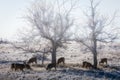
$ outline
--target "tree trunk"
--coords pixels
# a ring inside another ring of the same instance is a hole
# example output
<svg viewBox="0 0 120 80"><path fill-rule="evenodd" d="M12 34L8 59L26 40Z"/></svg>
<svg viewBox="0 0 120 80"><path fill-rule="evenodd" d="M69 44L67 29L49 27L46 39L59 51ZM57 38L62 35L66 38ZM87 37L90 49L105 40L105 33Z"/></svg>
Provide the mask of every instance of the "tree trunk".
<svg viewBox="0 0 120 80"><path fill-rule="evenodd" d="M42 58L42 65L44 65L44 58L45 60L44 56L45 58L45 53L43 53Z"/></svg>
<svg viewBox="0 0 120 80"><path fill-rule="evenodd" d="M97 66L97 51L95 49L93 52L93 63L94 61L93 65L96 70Z"/></svg>
<svg viewBox="0 0 120 80"><path fill-rule="evenodd" d="M54 48L52 52L52 63L56 63L56 48Z"/></svg>
<svg viewBox="0 0 120 80"><path fill-rule="evenodd" d="M51 63L55 64L55 71L56 69L56 48L57 47L53 48L52 55L52 62Z"/></svg>
<svg viewBox="0 0 120 80"><path fill-rule="evenodd" d="M96 70L97 66L97 41L95 35L93 33L93 47L92 51L93 55L93 65Z"/></svg>
<svg viewBox="0 0 120 80"><path fill-rule="evenodd" d="M42 65L44 65L45 53L45 47L44 50L42 57Z"/></svg>

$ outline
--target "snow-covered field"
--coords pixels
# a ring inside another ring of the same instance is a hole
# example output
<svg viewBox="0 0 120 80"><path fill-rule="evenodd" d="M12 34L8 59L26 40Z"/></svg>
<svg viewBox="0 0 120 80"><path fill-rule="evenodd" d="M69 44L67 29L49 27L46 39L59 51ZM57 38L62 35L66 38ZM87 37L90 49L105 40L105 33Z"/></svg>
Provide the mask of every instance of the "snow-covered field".
<svg viewBox="0 0 120 80"><path fill-rule="evenodd" d="M24 71L13 71L10 69L11 63L18 62L26 61L33 56L40 54L39 53L33 54L35 53L24 53L23 51L17 50L11 45L7 44L0 44L0 80L120 80L120 48L118 47L114 47L114 48L110 46L105 47L105 49L103 49L99 50L98 58L98 62L101 58L108 58L108 66L103 68L104 67L99 66L100 68L100 70L96 70L86 69L81 67L83 61L87 61L92 63L93 62L92 55L91 53L84 53L79 49L81 46L75 43L69 44L69 47L66 49L60 49L57 54L57 59L62 56L66 57L65 58L65 64L70 66L66 67L58 67L56 72L53 68L51 71L48 71L44 68L46 67L32 66L35 64L31 65L31 66L33 70L29 70L25 69ZM45 65L46 64L50 63L51 57L49 54L47 57L49 59L45 61ZM41 60L38 59L38 65L41 64ZM75 65L77 64L80 66L72 66ZM70 65L68 64L72 64Z"/></svg>

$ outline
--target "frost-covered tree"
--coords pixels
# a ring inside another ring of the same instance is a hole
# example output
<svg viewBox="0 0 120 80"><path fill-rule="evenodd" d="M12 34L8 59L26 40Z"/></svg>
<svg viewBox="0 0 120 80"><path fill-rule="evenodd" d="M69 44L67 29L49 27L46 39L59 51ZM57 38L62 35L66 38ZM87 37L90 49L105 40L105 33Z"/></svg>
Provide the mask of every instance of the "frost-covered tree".
<svg viewBox="0 0 120 80"><path fill-rule="evenodd" d="M86 13L85 11L84 13L86 17L87 22L85 24L87 25L83 27L85 28L81 28L82 30L81 31L80 33L83 35L81 37L78 31L78 34L76 38L76 40L78 43L82 43L86 48L88 50L93 54L93 63L95 68L97 68L97 58L98 50L97 52L98 44L99 40L101 42L108 42L112 41L117 38L116 31L115 33L115 28L112 26L109 25L111 24L115 17L115 15L110 19L105 16L100 14L98 10L99 10L98 7L100 3L101 2L95 3L95 0L90 0L90 4L89 9ZM82 33L82 31L83 29L84 33Z"/></svg>
<svg viewBox="0 0 120 80"><path fill-rule="evenodd" d="M67 41L66 40L70 38L71 34L70 33L71 28L73 25L73 20L72 20L70 15L71 11L74 7L75 5L75 1L73 4L72 0L66 0L68 1L62 0L36 0L32 5L29 9L28 7L28 12L26 17L27 21L31 24L32 29L33 29L38 33L33 37L38 36L39 36L45 39L50 43L51 47L51 51L52 63L56 63L56 54L57 50L59 47L63 47L63 43ZM68 4L69 3L71 4Z"/></svg>

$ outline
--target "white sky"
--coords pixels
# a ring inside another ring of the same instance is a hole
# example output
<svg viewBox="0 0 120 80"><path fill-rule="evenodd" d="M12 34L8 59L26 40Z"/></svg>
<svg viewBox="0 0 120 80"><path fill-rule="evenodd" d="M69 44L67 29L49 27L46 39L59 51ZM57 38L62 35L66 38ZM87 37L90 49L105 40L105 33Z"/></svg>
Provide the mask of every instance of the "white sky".
<svg viewBox="0 0 120 80"><path fill-rule="evenodd" d="M27 8L29 3L30 3L30 0L0 0L0 38L7 39L13 39L15 38L17 34L16 34L18 29L20 29L22 27L26 26L22 17L24 16L24 13L26 9Z"/></svg>
<svg viewBox="0 0 120 80"><path fill-rule="evenodd" d="M0 38L13 40L16 37L18 29L23 28L25 26L27 26L24 21L22 17L23 16L24 16L26 9L29 5L31 0L0 0ZM110 14L114 12L116 10L120 10L120 0L102 0L100 7L100 9L101 11L107 13L105 14ZM80 4L81 7L86 7L90 4L88 3L89 1L89 0L80 0L81 3ZM96 0L99 1L101 0Z"/></svg>

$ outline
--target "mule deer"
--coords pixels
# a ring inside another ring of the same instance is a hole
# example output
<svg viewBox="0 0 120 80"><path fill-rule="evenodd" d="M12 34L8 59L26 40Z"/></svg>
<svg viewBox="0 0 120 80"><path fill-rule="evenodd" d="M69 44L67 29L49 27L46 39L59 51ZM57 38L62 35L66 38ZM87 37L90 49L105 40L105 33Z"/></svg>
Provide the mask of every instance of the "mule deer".
<svg viewBox="0 0 120 80"><path fill-rule="evenodd" d="M99 61L99 65L102 64L106 63L107 65L107 58L102 58L100 62Z"/></svg>
<svg viewBox="0 0 120 80"><path fill-rule="evenodd" d="M29 64L35 62L37 65L37 57L33 57L29 59L27 63Z"/></svg>
<svg viewBox="0 0 120 80"><path fill-rule="evenodd" d="M84 61L82 67L85 68L93 68L93 65L90 63L86 61Z"/></svg>
<svg viewBox="0 0 120 80"><path fill-rule="evenodd" d="M17 71L15 70L19 70L23 71L24 68L29 69L31 69L32 70L29 64L22 64L16 63L12 63L11 65L11 69Z"/></svg>
<svg viewBox="0 0 120 80"><path fill-rule="evenodd" d="M56 71L56 63L50 63L49 65L48 63L46 70L52 70L50 69L55 68Z"/></svg>
<svg viewBox="0 0 120 80"><path fill-rule="evenodd" d="M61 63L65 64L65 59L66 58L62 57L58 59L57 64Z"/></svg>
<svg viewBox="0 0 120 80"><path fill-rule="evenodd" d="M24 64L14 63L11 64L11 69L13 70L14 68L15 71L19 69L19 70L23 71L24 67L25 68Z"/></svg>

